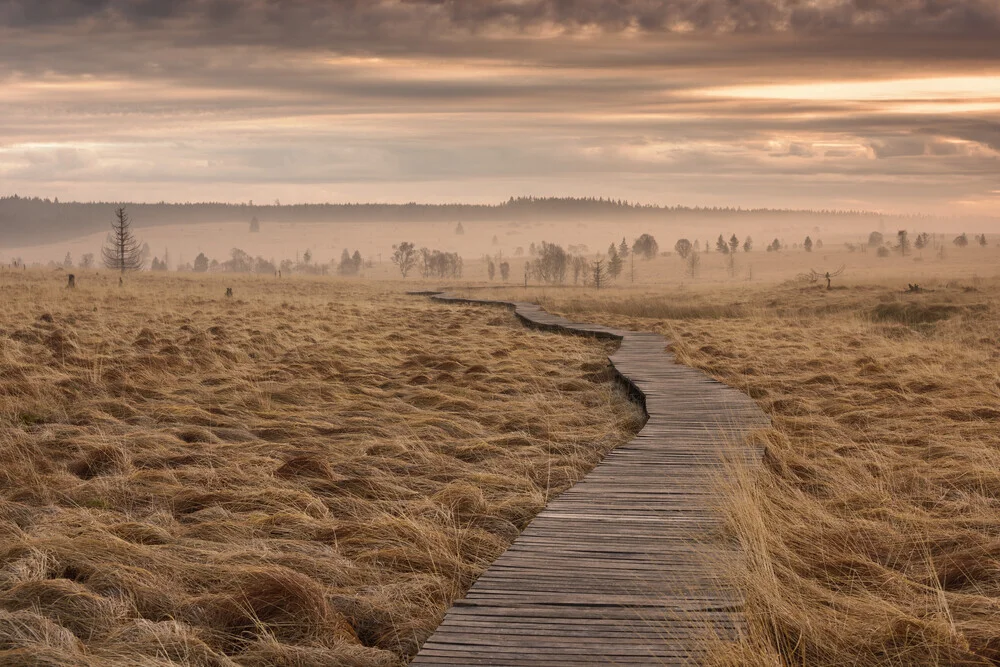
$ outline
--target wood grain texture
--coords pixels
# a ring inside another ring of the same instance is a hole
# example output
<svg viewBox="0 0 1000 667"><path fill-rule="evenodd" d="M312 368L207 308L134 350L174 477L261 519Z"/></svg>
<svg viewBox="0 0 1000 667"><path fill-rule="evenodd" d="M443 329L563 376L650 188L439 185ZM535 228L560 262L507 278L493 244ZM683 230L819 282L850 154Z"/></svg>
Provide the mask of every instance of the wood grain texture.
<svg viewBox="0 0 1000 667"><path fill-rule="evenodd" d="M761 452L741 444L749 431L766 426L769 420L747 396L705 376L702 372L675 363L663 336L574 322L548 313L536 304L462 298L445 294L432 294L441 302L501 305L511 308L524 324L538 329L619 340L621 346L609 359L633 398L642 405L650 419L631 442L614 450L581 481L548 504L502 556L476 581L464 599L457 601L411 664L421 666L467 665L559 667L573 665L699 665L705 646L704 636L728 637L740 632L744 620L738 592L730 589L719 576L736 552L719 536L720 520L713 508L712 483L721 470L723 451L757 461Z"/></svg>

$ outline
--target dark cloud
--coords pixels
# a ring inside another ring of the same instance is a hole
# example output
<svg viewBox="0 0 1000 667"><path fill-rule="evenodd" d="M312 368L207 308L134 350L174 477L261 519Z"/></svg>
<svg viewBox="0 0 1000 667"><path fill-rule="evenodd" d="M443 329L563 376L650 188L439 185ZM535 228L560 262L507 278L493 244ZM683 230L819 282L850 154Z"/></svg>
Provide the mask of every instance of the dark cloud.
<svg viewBox="0 0 1000 667"><path fill-rule="evenodd" d="M975 142L989 147L1000 152L1000 122L989 120L961 120L949 119L941 122L937 127L923 128L922 132L933 133L939 136L960 139Z"/></svg>
<svg viewBox="0 0 1000 667"><path fill-rule="evenodd" d="M61 25L90 21L106 22L121 21L144 28L172 20L188 21L205 29L235 27L234 35L287 33L293 26L312 36L319 30L337 34L359 31L368 36L398 32L463 30L476 33L489 29L523 31L543 27L556 27L568 30L595 29L613 33L628 30L663 32L694 30L715 33L775 32L790 31L811 34L855 32L874 33L883 31L946 34L996 34L1000 25L1000 6L993 0L499 0L492 2L473 0L283 0L4 0L0 5L0 21L9 26Z"/></svg>
<svg viewBox="0 0 1000 667"><path fill-rule="evenodd" d="M871 147L876 157L880 159L921 156L926 152L926 144L924 140L912 138L898 138L892 139L873 141Z"/></svg>
<svg viewBox="0 0 1000 667"><path fill-rule="evenodd" d="M994 0L355 0L0 0L0 181L42 193L52 181L108 188L127 182L158 198L170 187L219 182L219 198L244 197L257 186L343 184L354 192L430 192L412 184L433 183L438 191L504 195L532 191L659 198L664 184L714 203L782 204L790 186L822 207L867 196L877 207L879 194L909 192L916 208L932 199L969 198L995 189L1000 138L997 91L982 94L983 112L949 113L946 99L759 99L705 93L705 89L831 81L889 81L918 76L987 75L1000 69L1000 2ZM922 100L943 105L939 113L913 111L907 104Z"/></svg>

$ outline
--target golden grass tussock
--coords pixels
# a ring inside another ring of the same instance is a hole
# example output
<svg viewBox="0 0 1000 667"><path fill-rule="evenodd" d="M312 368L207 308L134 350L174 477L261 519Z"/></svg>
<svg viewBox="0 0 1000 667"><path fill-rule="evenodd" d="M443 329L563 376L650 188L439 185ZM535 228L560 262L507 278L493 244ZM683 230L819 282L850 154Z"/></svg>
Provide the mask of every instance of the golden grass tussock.
<svg viewBox="0 0 1000 667"><path fill-rule="evenodd" d="M447 609L543 506L642 426L642 414L610 380L605 343L526 330L504 310L443 306L390 289L332 280L133 276L122 289L106 274L81 274L75 291L61 289L58 273L0 273L0 665L338 665L362 667L403 664L437 625ZM231 284L237 297L222 296Z"/></svg>
<svg viewBox="0 0 1000 667"><path fill-rule="evenodd" d="M834 291L798 284L688 287L669 294L647 288L594 292L546 290L517 294L575 319L666 334L679 361L702 369L754 397L774 423L753 436L765 451L759 468L731 467L720 489L730 535L741 547L741 566L728 574L744 592L750 627L745 637L715 650L716 664L774 666L981 665L1000 664L1000 280L924 281L925 292L905 293L905 273L898 280L844 285Z"/></svg>

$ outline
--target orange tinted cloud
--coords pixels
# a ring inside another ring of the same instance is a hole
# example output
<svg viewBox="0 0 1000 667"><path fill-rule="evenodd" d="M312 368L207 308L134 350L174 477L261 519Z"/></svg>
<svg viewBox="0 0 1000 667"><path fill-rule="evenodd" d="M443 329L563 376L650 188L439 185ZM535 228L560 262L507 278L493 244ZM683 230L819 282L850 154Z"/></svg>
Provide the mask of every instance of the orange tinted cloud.
<svg viewBox="0 0 1000 667"><path fill-rule="evenodd" d="M512 194L601 195L666 203L878 208L915 211L946 210L953 200L994 205L1000 125L1000 5L992 0L938 0L933 6L909 0L581 1L432 2L428 0L317 3L220 0L9 0L0 4L0 188L21 193L88 199L245 199L492 201Z"/></svg>

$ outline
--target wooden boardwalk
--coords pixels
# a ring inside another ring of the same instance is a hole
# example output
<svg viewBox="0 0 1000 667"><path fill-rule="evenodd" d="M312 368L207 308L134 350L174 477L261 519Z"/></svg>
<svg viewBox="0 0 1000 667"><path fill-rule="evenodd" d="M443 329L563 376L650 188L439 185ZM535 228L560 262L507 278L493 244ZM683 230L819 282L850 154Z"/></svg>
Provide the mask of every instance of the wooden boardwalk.
<svg viewBox="0 0 1000 667"><path fill-rule="evenodd" d="M438 294L432 298L448 302L507 305L527 326L582 335L619 339L622 345L610 360L650 418L634 440L614 450L585 478L551 502L454 606L411 664L569 667L581 665L699 665L704 636L728 637L740 631L743 620L739 595L717 577L734 553L718 536L720 520L712 509L712 480L720 471L722 449L756 461L760 452L738 445L748 431L768 425L768 419L749 398L693 369L675 363L662 336L571 322L548 313L535 304L477 300Z"/></svg>

